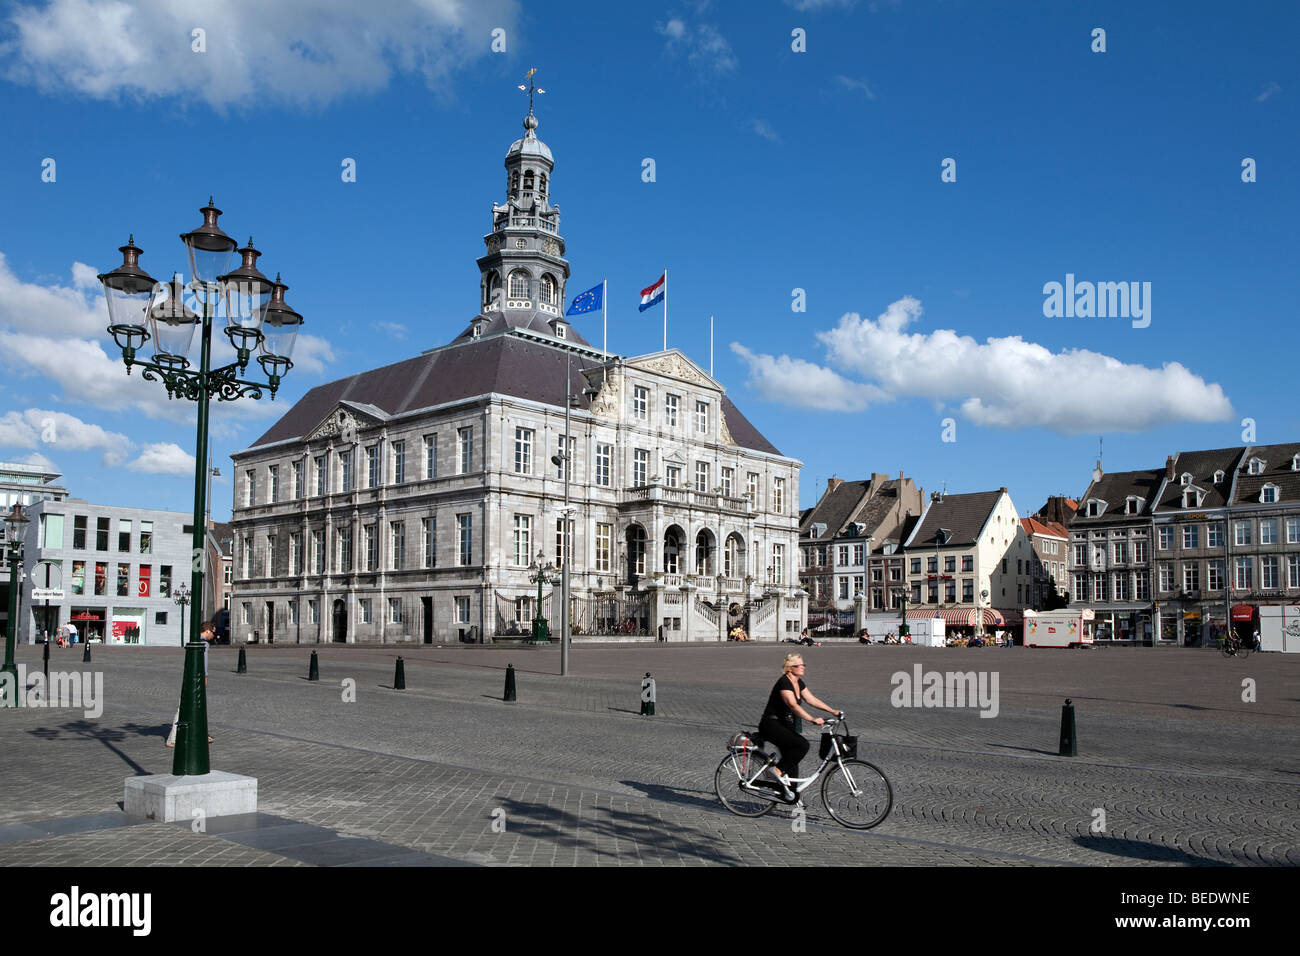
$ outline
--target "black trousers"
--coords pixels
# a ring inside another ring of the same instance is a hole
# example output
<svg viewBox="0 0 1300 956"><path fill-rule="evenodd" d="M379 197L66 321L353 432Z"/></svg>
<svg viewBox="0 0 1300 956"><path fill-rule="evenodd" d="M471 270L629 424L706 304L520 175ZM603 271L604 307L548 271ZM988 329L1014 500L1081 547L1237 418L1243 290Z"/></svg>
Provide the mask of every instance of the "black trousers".
<svg viewBox="0 0 1300 956"><path fill-rule="evenodd" d="M806 755L810 747L809 742L801 735L797 734L786 725L778 720L769 717L762 720L759 727L761 735L780 750L781 758L777 764L779 770L792 777L798 776L800 762Z"/></svg>

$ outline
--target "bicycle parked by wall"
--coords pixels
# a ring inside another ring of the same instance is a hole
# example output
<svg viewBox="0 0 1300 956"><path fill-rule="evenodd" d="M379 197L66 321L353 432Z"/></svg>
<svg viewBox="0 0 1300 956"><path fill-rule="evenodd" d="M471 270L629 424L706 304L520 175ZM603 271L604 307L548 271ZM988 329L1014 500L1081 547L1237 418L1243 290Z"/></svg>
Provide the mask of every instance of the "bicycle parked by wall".
<svg viewBox="0 0 1300 956"><path fill-rule="evenodd" d="M723 805L731 812L741 816L758 817L771 811L776 804L801 805L800 795L820 778L822 802L830 816L843 826L856 829L870 829L883 822L892 807L892 787L882 771L870 763L856 758L857 738L849 735L847 722L842 714L825 722L819 751L820 765L811 776L786 778L794 793L794 800L786 799L782 785L772 770L778 759L761 748L765 742L757 733L742 732L734 735L728 745L728 752L715 772L715 789Z"/></svg>

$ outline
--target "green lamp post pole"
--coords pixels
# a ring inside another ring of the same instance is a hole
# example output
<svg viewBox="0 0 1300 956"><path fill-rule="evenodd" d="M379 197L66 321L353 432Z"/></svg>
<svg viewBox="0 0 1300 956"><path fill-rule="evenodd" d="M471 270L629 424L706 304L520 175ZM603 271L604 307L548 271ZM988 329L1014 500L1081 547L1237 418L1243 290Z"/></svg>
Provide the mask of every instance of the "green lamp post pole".
<svg viewBox="0 0 1300 956"><path fill-rule="evenodd" d="M537 585L537 604L532 626L532 643L550 643L548 622L542 615L542 588L544 583L550 583L554 568L548 564L543 567L544 551L539 551L536 560L531 568L534 572L531 578Z"/></svg>
<svg viewBox="0 0 1300 956"><path fill-rule="evenodd" d="M23 540L29 520L21 504L15 503L5 521L10 575L7 630L5 641L5 660L0 672L9 676L3 682L5 689L0 705L5 707L18 706L18 696L21 690L18 686L18 674L14 658L20 602L18 592L19 585L18 568L23 558Z"/></svg>
<svg viewBox="0 0 1300 956"><path fill-rule="evenodd" d="M190 593L187 585L181 584L175 589L174 600L181 608L180 627L180 636L181 646L184 647L185 643L184 633L185 629L185 610L190 601Z"/></svg>
<svg viewBox="0 0 1300 956"><path fill-rule="evenodd" d="M111 323L108 329L122 353L128 376L133 366L141 366L143 379L162 382L170 397L197 403L190 601L191 637L186 650L173 775L202 775L210 772L202 643L198 640L203 609L204 556L209 414L209 400L232 401L245 397L260 399L266 389L273 399L283 376L292 366L291 351L303 319L284 302L285 284L267 279L255 266L259 253L250 242L239 251L243 263L232 272L225 273L238 244L217 225L221 211L208 201L201 226L180 236L186 247L193 283L188 289L202 298L202 314L196 313L184 303L187 288L177 275L171 283L158 283L138 266L142 250L131 239L120 250L124 263L112 272L97 276L104 286ZM211 335L219 299L225 304L226 334L237 351L237 361L221 368L211 369ZM243 380L254 348L267 382ZM201 331L199 365L193 369L188 358L195 331ZM152 337L155 361L136 360L136 350Z"/></svg>

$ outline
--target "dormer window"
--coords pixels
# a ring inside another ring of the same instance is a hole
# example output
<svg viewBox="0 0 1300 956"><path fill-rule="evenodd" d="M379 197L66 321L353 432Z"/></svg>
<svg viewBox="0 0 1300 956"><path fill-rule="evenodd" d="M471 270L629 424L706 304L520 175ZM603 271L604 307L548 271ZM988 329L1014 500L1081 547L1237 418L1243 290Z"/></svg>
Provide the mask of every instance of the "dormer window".
<svg viewBox="0 0 1300 956"><path fill-rule="evenodd" d="M1278 502L1278 486L1269 483L1264 485L1261 491L1259 501L1262 503L1272 504Z"/></svg>
<svg viewBox="0 0 1300 956"><path fill-rule="evenodd" d="M1190 508L1199 507L1203 499L1203 493L1198 489L1190 488L1183 492L1182 501L1182 508Z"/></svg>
<svg viewBox="0 0 1300 956"><path fill-rule="evenodd" d="M1248 469L1248 474L1253 475L1259 475L1264 472L1265 462L1259 458L1253 458L1249 460Z"/></svg>
<svg viewBox="0 0 1300 956"><path fill-rule="evenodd" d="M1300 472L1300 454L1296 454L1293 458L1291 465L1291 470L1294 472Z"/></svg>
<svg viewBox="0 0 1300 956"><path fill-rule="evenodd" d="M1193 476L1189 473L1183 473L1181 476L1180 483L1182 486L1186 486L1190 485Z"/></svg>
<svg viewBox="0 0 1300 956"><path fill-rule="evenodd" d="M1125 514L1131 515L1140 514L1142 507L1142 500L1135 496L1130 496L1126 499L1125 508Z"/></svg>
<svg viewBox="0 0 1300 956"><path fill-rule="evenodd" d="M1213 480L1215 484L1220 484L1224 482L1225 478L1225 472L1221 470L1217 470L1214 474Z"/></svg>
<svg viewBox="0 0 1300 956"><path fill-rule="evenodd" d="M1086 517L1099 517L1104 513L1105 507L1105 502L1098 499L1089 499L1086 504Z"/></svg>
<svg viewBox="0 0 1300 956"><path fill-rule="evenodd" d="M482 333L482 323L476 322L472 324L472 337L478 338Z"/></svg>
<svg viewBox="0 0 1300 956"><path fill-rule="evenodd" d="M557 337L562 339L566 338L566 329L565 325L556 323L558 324L555 327L555 333Z"/></svg>

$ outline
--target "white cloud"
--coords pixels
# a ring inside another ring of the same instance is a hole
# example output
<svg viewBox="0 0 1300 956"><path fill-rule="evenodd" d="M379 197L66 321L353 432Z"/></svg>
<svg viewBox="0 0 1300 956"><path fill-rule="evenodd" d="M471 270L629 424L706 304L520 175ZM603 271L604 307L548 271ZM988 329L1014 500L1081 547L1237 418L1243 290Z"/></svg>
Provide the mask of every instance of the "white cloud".
<svg viewBox="0 0 1300 956"><path fill-rule="evenodd" d="M61 470L48 458L38 452L35 452L16 460L18 463L23 464L32 465L51 472L61 473Z"/></svg>
<svg viewBox="0 0 1300 956"><path fill-rule="evenodd" d="M295 371L321 374L325 373L325 364L336 360L331 345L326 339L311 335L299 334L293 352L294 369L288 374L292 375Z"/></svg>
<svg viewBox="0 0 1300 956"><path fill-rule="evenodd" d="M385 322L372 322L371 327L379 331L384 332L393 337L400 340L405 338L408 330L404 324L384 321Z"/></svg>
<svg viewBox="0 0 1300 956"><path fill-rule="evenodd" d="M220 4L196 0L52 0L40 6L30 3L18 6L9 18L10 42L0 49L8 79L52 92L71 90L98 99L172 97L204 100L219 110L232 105L264 105L269 101L319 105L353 92L371 92L385 87L395 74L419 75L435 90L455 68L490 52L491 30L501 27L512 40L518 12L518 0L409 0L359 5L350 0L229 0ZM204 29L205 52L195 52L192 30Z"/></svg>
<svg viewBox="0 0 1300 956"><path fill-rule="evenodd" d="M174 443L160 442L145 445L137 458L128 465L129 469L140 472L175 475L183 477L193 477L195 473L195 458Z"/></svg>
<svg viewBox="0 0 1300 956"><path fill-rule="evenodd" d="M110 431L66 413L52 410L30 408L24 411L10 411L0 418L0 445L34 449L40 445L72 451L104 449L103 462L106 466L120 465L134 444L126 435Z"/></svg>
<svg viewBox="0 0 1300 956"><path fill-rule="evenodd" d="M875 386L850 381L831 370L804 360L783 355L779 357L754 353L741 344L733 342L730 347L750 368L749 384L765 398L799 407L827 411L862 411L874 402L889 400L890 396Z"/></svg>
<svg viewBox="0 0 1300 956"><path fill-rule="evenodd" d="M1270 81L1264 88L1255 98L1255 102L1263 102L1281 91L1280 85L1274 81Z"/></svg>
<svg viewBox="0 0 1300 956"><path fill-rule="evenodd" d="M1177 422L1212 422L1232 419L1233 409L1221 386L1207 382L1175 361L1156 368L1132 364L1086 349L1067 349L1058 353L1018 336L989 338L982 344L951 329L909 334L905 329L921 316L921 302L907 296L891 304L875 321L847 313L836 328L816 333L833 367L866 380L858 383L824 367L795 358L751 354L732 345L750 366L750 385L766 397L800 407L857 410L884 398L922 397L940 404L957 402L963 414L974 423L998 428L1041 427L1063 434L1102 431L1137 431ZM843 389L843 396L821 396L818 389Z"/></svg>
<svg viewBox="0 0 1300 956"><path fill-rule="evenodd" d="M763 119L755 118L750 123L751 129L759 136L772 142L779 142L781 141L779 136L769 122Z"/></svg>
<svg viewBox="0 0 1300 956"><path fill-rule="evenodd" d="M840 74L835 77L836 81L843 87L851 91L861 91L870 100L875 100L876 97L865 81Z"/></svg>
<svg viewBox="0 0 1300 956"><path fill-rule="evenodd" d="M701 69L721 74L730 72L736 68L738 61L728 40L711 24L691 25L681 18L675 17L665 23L656 25L656 31L667 38L667 49L674 54L684 54L690 63Z"/></svg>

